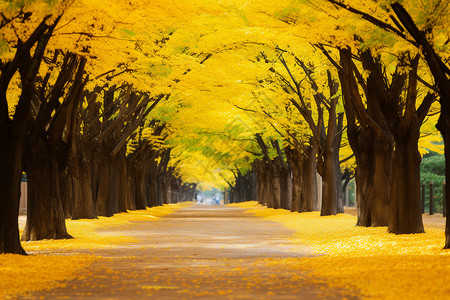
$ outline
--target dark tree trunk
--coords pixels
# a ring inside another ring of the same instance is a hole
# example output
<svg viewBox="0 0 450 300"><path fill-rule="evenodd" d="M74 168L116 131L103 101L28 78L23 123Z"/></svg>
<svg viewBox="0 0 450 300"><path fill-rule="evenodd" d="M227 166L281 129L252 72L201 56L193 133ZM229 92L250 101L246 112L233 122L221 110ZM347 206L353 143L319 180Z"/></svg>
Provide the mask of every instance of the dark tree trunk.
<svg viewBox="0 0 450 300"><path fill-rule="evenodd" d="M442 119L440 131L443 136L444 140L445 148L444 147L445 162L446 172L445 170L446 179L446 183L450 177L450 117L441 117ZM450 186L447 182L445 191L446 195L446 221L445 238L445 242L444 249L450 249L450 190ZM448 116L450 116L450 92L447 99L445 106L441 104L441 115L445 113Z"/></svg>
<svg viewBox="0 0 450 300"><path fill-rule="evenodd" d="M161 175L158 175L157 180L157 199L157 206L162 206L163 204L163 184Z"/></svg>
<svg viewBox="0 0 450 300"><path fill-rule="evenodd" d="M341 139L343 124L343 114L337 115L336 107L338 98L336 96L338 89L338 84L332 79L330 71L328 73L328 82L332 98L330 102L328 125L326 136L322 138L320 155L319 160L319 166L318 171L322 177L322 200L321 215L335 215L343 211L341 192L341 176L339 158L339 151L341 144Z"/></svg>
<svg viewBox="0 0 450 300"><path fill-rule="evenodd" d="M1 162L0 167L0 253L26 254L19 241L18 220L23 149L25 141L26 129L30 114L31 101L35 87L35 80L48 42L55 27L60 19L60 15L52 23L48 23L50 16L46 16L27 39L23 39L17 46L15 56L11 61L7 60L1 63L0 82L0 155ZM11 80L19 70L21 77L21 94L12 119L8 107L7 93ZM31 49L35 50L31 57ZM24 19L24 24L28 21Z"/></svg>
<svg viewBox="0 0 450 300"><path fill-rule="evenodd" d="M59 175L58 162L48 149L42 143L36 142L34 146L33 152L27 152L26 161L26 167L28 183L27 220L25 228L21 239L25 241L47 239L63 239L72 238L67 232L65 224L65 217L60 198L59 184Z"/></svg>
<svg viewBox="0 0 450 300"><path fill-rule="evenodd" d="M421 157L418 149L419 129L417 127L406 132L402 139L396 139L396 143L393 162L393 181L391 189L391 207L388 231L391 233L400 234L423 233L424 229L422 219L422 214L420 192L420 167Z"/></svg>
<svg viewBox="0 0 450 300"><path fill-rule="evenodd" d="M267 207L270 208L277 208L280 206L278 205L280 198L280 181L276 182L277 178L277 174L275 173L275 169L271 166L272 162L268 162L267 164L266 162L266 171L267 173L265 185L268 187L267 200ZM279 176L278 179L279 181Z"/></svg>
<svg viewBox="0 0 450 300"><path fill-rule="evenodd" d="M179 179L174 176L171 186L171 197L172 203L177 203L181 202L180 197L180 184Z"/></svg>
<svg viewBox="0 0 450 300"><path fill-rule="evenodd" d="M289 169L286 167L281 167L279 172L280 176L280 208L285 209L289 209L290 207L289 202L289 196L288 189L289 183L288 185Z"/></svg>
<svg viewBox="0 0 450 300"><path fill-rule="evenodd" d="M416 110L417 86L417 71L419 60L418 54L411 62L406 100L404 106L404 115L392 126L392 130L395 140L395 145L393 165L393 181L391 193L391 210L388 231L397 234L424 233L422 217L422 212L420 190L420 168L421 156L418 149L418 142L420 135L420 128L435 98L433 94L429 93L423 100L420 106Z"/></svg>
<svg viewBox="0 0 450 300"><path fill-rule="evenodd" d="M303 158L301 173L302 184L301 187L301 199L300 208L299 212L308 212L317 210L317 162L316 158L317 152L317 146L310 146L305 147L307 148Z"/></svg>
<svg viewBox="0 0 450 300"><path fill-rule="evenodd" d="M450 96L450 81L448 77L450 74L448 67L436 53L432 45L428 42L426 33L424 31L420 31L409 14L400 3L394 1L391 5L395 13L399 20L405 28L411 35L419 46L431 71L439 90L441 109L441 113L438 122L436 126L443 136L445 146L444 150L446 169L446 182L449 182L450 170ZM450 197L447 196L446 201L446 208L447 212L445 236L446 238L444 248L446 249L450 249ZM446 184L446 195L450 195L450 185Z"/></svg>
<svg viewBox="0 0 450 300"><path fill-rule="evenodd" d="M93 201L92 197L91 182L92 184L91 174L91 170L88 165L87 162L82 155L79 155L70 159L71 163L69 165L72 187L73 185L73 206L71 215L72 219L92 219L97 217L96 208Z"/></svg>
<svg viewBox="0 0 450 300"><path fill-rule="evenodd" d="M112 189L111 187L112 183L111 180L112 176L110 167L107 159L103 159L103 160L99 162L100 167L99 172L97 195L96 200L96 208L98 216L103 216L110 217L114 214L113 211L111 199L111 193Z"/></svg>
<svg viewBox="0 0 450 300"><path fill-rule="evenodd" d="M394 142L391 136L387 135L381 137L366 139L366 145L361 145L355 153L357 161L358 167L356 174L357 194L358 226L388 226L391 196L392 170L393 146ZM359 153L360 149L366 149Z"/></svg>
<svg viewBox="0 0 450 300"><path fill-rule="evenodd" d="M126 164L125 157L123 156L118 156L117 163L117 185L118 183L117 190L118 212L127 212L128 207L127 206L128 200L127 202L128 192L128 181Z"/></svg>
<svg viewBox="0 0 450 300"><path fill-rule="evenodd" d="M65 224L65 215L61 198L60 186L68 186L61 183L68 166L70 147L73 132L72 128L76 118L78 105L84 85L83 77L86 60L82 59L71 53L66 53L59 73L49 95L44 92L36 93L33 113L35 118L28 124L27 141L24 148L25 169L28 175L28 196L27 221L22 240L58 239L71 237L67 232ZM72 77L74 79L66 95L63 87L70 82ZM65 99L60 104L59 100L61 97Z"/></svg>
<svg viewBox="0 0 450 300"><path fill-rule="evenodd" d="M321 216L330 215L337 215L337 199L338 195L337 192L336 165L334 161L334 154L331 145L327 146L329 147L325 147L323 156L324 160L324 170L321 175L322 175L322 201Z"/></svg>
<svg viewBox="0 0 450 300"><path fill-rule="evenodd" d="M257 174L254 168L252 168L251 183L251 189L250 200L252 201L256 201L257 199L257 191L258 185Z"/></svg>
<svg viewBox="0 0 450 300"><path fill-rule="evenodd" d="M16 139L16 142L10 140L7 134L2 134L0 150L0 200L0 253L26 254L20 243L19 236L18 222L20 191L20 187L22 168L22 149L23 140Z"/></svg>
<svg viewBox="0 0 450 300"><path fill-rule="evenodd" d="M266 177L267 175L264 164L261 160L254 160L256 161L252 164L256 172L257 186L257 199L258 203L262 205L267 205L267 194Z"/></svg>
<svg viewBox="0 0 450 300"><path fill-rule="evenodd" d="M286 198L287 204L286 208L287 210L291 210L292 204L292 193L293 189L292 178L292 171L290 167L286 175L286 183L287 181L286 188Z"/></svg>
<svg viewBox="0 0 450 300"><path fill-rule="evenodd" d="M74 183L72 180L71 174L70 176L67 170L66 172L62 173L60 177L60 185L61 201L63 208L64 214L66 219L71 218L72 218L72 214L74 209L75 196L74 195Z"/></svg>
<svg viewBox="0 0 450 300"><path fill-rule="evenodd" d="M302 169L301 160L301 155L298 150L294 148L286 147L285 149L285 153L292 172L291 189L292 189L291 196L291 205L290 209L292 212L296 212L300 211L301 197L301 184L302 180L301 175L301 167Z"/></svg>
<svg viewBox="0 0 450 300"><path fill-rule="evenodd" d="M134 198L135 196L135 203L136 209L140 210L142 209L146 209L147 205L146 183L146 179L145 172L144 170L135 170L134 174L133 175L134 179L135 193Z"/></svg>
<svg viewBox="0 0 450 300"><path fill-rule="evenodd" d="M111 211L113 215L119 212L119 193L118 189L120 184L119 179L120 181L117 161L117 157L114 157L111 161L109 165L110 171L110 186L109 184L110 192L110 199Z"/></svg>
<svg viewBox="0 0 450 300"><path fill-rule="evenodd" d="M394 142L392 136L376 124L371 123L368 113L362 106L362 101L351 58L351 52L347 49L340 49L340 61L342 68L339 72L339 76L342 89L348 127L347 132L349 143L355 155L357 167L355 175L355 180L357 188L357 193L356 197L357 201L358 218L357 223L358 226L387 226L389 218L390 188L391 184L392 160ZM377 111L378 106L371 102L373 108L371 112Z"/></svg>
<svg viewBox="0 0 450 300"><path fill-rule="evenodd" d="M281 168L277 163L277 161L271 161L270 164L271 176L272 176L271 180L273 195L272 193L273 200L273 204L272 208L278 209L281 208L281 202L282 176L280 172L280 168Z"/></svg>
<svg viewBox="0 0 450 300"><path fill-rule="evenodd" d="M126 206L128 210L136 210L135 194L135 188L134 177L131 176L130 177L128 165L126 168L126 174L127 178L126 185Z"/></svg>
<svg viewBox="0 0 450 300"><path fill-rule="evenodd" d="M170 190L171 183L170 180L170 175L168 174L164 174L162 180L162 202L163 204L167 204L171 203Z"/></svg>

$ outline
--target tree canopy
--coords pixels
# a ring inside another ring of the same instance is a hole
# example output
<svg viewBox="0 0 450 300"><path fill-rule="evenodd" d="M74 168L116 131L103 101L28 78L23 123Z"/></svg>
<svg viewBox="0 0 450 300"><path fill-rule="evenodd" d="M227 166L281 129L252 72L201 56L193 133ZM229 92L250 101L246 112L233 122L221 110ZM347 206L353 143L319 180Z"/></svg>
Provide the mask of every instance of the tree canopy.
<svg viewBox="0 0 450 300"><path fill-rule="evenodd" d="M122 0L108 1L64 0L48 1L0 1L0 122L5 154L13 157L17 164L5 166L13 179L24 170L39 179L38 158L51 154L43 162L62 187L41 192L56 195L72 192L90 200L78 203L55 201L54 206L40 209L63 210L72 217L104 215L160 203L162 189L165 195L175 181L179 192L212 187L244 191L251 181L248 174L258 172L259 186L274 184L270 205L276 208L290 205L284 199L292 198L293 210L307 211L316 209L315 171L324 179L322 215L335 214L343 210L341 183L356 174L360 202L359 225L370 226L388 225L393 233L411 233L397 221L411 196L395 178L411 177L411 186L418 186L420 156L428 152L443 153L442 136L446 132L447 100L450 91L450 3L441 0L367 1L348 0L292 1L184 0L173 2L154 0ZM291 175L308 183L309 189L292 189L290 197L284 194ZM91 169L84 183L78 182L78 172ZM384 185L389 186L373 200L370 195ZM61 211L53 216L63 224L64 217ZM12 185L8 195L15 195L19 186ZM119 180L120 176L131 179L126 184ZM420 223L412 232L424 231ZM41 236L32 230L28 237ZM408 172L406 164L416 170ZM36 189L43 186L32 181ZM269 192L260 189L258 195ZM143 189L145 180L150 187ZM92 186L80 193L86 185Z"/></svg>

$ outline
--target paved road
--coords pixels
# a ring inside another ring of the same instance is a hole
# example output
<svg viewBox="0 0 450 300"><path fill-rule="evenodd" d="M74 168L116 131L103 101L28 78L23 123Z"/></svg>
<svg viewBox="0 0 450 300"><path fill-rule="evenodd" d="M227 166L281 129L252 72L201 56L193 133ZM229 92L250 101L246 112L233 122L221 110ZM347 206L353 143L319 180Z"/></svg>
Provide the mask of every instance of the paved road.
<svg viewBox="0 0 450 300"><path fill-rule="evenodd" d="M103 257L87 270L84 278L69 281L65 287L49 291L38 292L20 299L187 299L324 299L318 295L328 288L322 286L314 286L305 281L302 273L284 268L280 265L267 264L267 258L303 257L312 255L306 250L302 253L292 251L293 246L288 238L294 233L276 223L263 220L246 214L242 209L233 207L199 205L181 209L157 221L137 222L125 229L120 229L120 233L140 239L138 243L120 246L114 249L100 250L95 253ZM332 299L343 299L341 294L331 291L335 295Z"/></svg>

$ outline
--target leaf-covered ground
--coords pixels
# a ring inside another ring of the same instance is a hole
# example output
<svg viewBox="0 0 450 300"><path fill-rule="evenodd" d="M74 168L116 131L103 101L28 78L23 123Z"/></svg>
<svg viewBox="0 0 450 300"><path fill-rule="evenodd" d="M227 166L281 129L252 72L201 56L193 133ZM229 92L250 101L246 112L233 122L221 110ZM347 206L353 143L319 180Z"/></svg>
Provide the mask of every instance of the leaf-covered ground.
<svg viewBox="0 0 450 300"><path fill-rule="evenodd" d="M132 221L147 220L155 220L172 212L178 208L190 205L192 203L182 203L175 205L167 205L144 210L118 214L110 218L102 217L92 220L66 220L68 232L75 238L66 240L47 240L22 243L23 247L30 255L26 256L6 254L0 254L0 299L6 299L11 298L15 295L46 289L48 290L63 286L65 281L73 279L80 275L83 270L99 259L96 255L85 254L90 250L115 247L120 244L134 242L134 238L112 234L104 231L107 229L128 226Z"/></svg>
<svg viewBox="0 0 450 300"><path fill-rule="evenodd" d="M294 241L299 245L308 245L313 252L324 255L311 258L268 259L268 264L282 264L291 269L310 270L307 276L311 281L320 282L325 282L331 287L347 290L368 299L446 299L450 293L450 251L442 249L444 242L444 230L440 228L433 222L432 226L426 226L426 234L400 235L387 234L387 227L370 228L356 227L356 217L346 214L340 214L336 216L319 217L320 212L302 213L293 213L286 210L263 208L255 202L248 202L237 205L243 208L249 208L248 212L266 219L281 223L297 232ZM431 217L432 221L438 217Z"/></svg>
<svg viewBox="0 0 450 300"><path fill-rule="evenodd" d="M28 293L27 299L67 297L77 299L108 297L124 300L131 295L151 296L156 299L190 298L233 299L240 296L250 299L298 299L302 296L308 299L320 297L382 299L445 299L450 291L450 251L442 250L444 235L441 216L430 217L432 226L426 228L427 234L397 235L388 234L386 228L363 228L355 226L356 218L348 214L320 218L318 212L300 214L265 208L254 202L245 202L237 208L199 206L191 208L176 209L190 204L172 205L92 220L67 221L68 230L76 238L72 240L31 242L22 244L31 256L0 255L0 300ZM159 218L175 211L169 218ZM243 215L242 208L250 213ZM285 239L292 233L291 241Z"/></svg>
<svg viewBox="0 0 450 300"><path fill-rule="evenodd" d="M295 232L280 224L247 214L244 209L233 207L198 205L175 210L172 214L154 220L143 216L133 219L132 223L119 224L94 232L103 236L122 236L122 242L118 239L109 243L107 239L89 243L88 249L69 245L51 250L41 249L35 250L36 256L48 257L47 252L54 255L85 252L95 254L96 261L78 272L74 278L68 278L58 286L50 286L48 290L34 291L25 295L18 295L18 299L125 299L136 298L169 299L212 299L216 300L239 299L321 299L320 295L333 294L335 299L343 299L347 294L328 287L324 284L313 284L305 279L305 272L290 268L280 264L270 264L270 258L275 259L311 256L311 251L292 252L293 243L289 238ZM88 220L85 227L90 227L92 223Z"/></svg>

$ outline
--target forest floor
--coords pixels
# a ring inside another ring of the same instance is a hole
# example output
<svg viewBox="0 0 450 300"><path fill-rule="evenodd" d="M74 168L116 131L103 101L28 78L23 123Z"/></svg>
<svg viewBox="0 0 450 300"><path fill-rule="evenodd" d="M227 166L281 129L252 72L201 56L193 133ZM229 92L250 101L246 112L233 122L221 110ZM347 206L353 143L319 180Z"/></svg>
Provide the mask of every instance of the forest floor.
<svg viewBox="0 0 450 300"><path fill-rule="evenodd" d="M188 203L147 209L95 220L67 221L68 231L76 237L72 240L46 241L22 243L29 256L0 255L0 299L117 299L142 298L167 299L406 299L443 299L450 293L450 251L443 250L445 218L440 215L423 216L427 234L397 235L388 234L385 227L371 228L356 227L355 209L346 208L346 214L321 218L318 212L297 214L284 210L269 209L252 202L228 206L192 206Z"/></svg>
<svg viewBox="0 0 450 300"><path fill-rule="evenodd" d="M71 279L58 286L46 290L34 291L13 297L17 299L126 299L135 298L172 299L324 299L346 299L357 298L335 288L330 288L324 283L314 283L306 278L307 271L301 271L272 263L278 259L298 259L314 256L308 248L296 246L290 238L295 232L275 222L256 217L244 212L242 207L196 205L174 210L172 214L146 221L142 219L119 226L97 230L104 237L127 237L133 240L119 242L113 246L97 247L88 245L89 249L63 244L50 247L42 247L35 242L23 245L32 256L64 256L94 254L96 258Z"/></svg>
<svg viewBox="0 0 450 300"><path fill-rule="evenodd" d="M427 213L426 213L422 215L423 221L425 227L429 227L436 228L445 229L445 225L446 219L444 218L442 214L438 213L431 215ZM353 216L357 216L357 212L356 208L352 207L345 207L344 210L346 214L349 214Z"/></svg>

